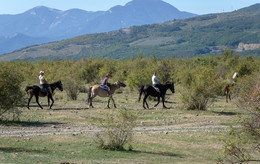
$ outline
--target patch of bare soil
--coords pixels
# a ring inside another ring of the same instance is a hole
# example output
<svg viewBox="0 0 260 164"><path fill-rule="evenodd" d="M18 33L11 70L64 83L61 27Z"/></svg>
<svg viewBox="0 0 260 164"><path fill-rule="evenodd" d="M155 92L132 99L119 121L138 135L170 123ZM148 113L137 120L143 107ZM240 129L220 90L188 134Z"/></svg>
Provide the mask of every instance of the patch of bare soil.
<svg viewBox="0 0 260 164"><path fill-rule="evenodd" d="M56 125L36 126L23 127L11 126L0 126L0 137L24 136L35 136L52 135L56 135L69 134L74 135L99 132L98 131L100 130L96 127L91 125L85 126L64 124L60 125ZM169 134L167 133L186 132L214 132L225 131L227 130L227 126L215 125L207 125L185 126L171 125L169 126L148 126L150 127L141 126L134 129L135 133L164 133Z"/></svg>

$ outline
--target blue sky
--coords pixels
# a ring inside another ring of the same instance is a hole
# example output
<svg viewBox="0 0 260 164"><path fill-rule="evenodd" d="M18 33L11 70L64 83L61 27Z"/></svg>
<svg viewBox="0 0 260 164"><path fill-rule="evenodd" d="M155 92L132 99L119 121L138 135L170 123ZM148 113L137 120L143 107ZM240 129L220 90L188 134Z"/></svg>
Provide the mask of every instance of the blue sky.
<svg viewBox="0 0 260 164"><path fill-rule="evenodd" d="M30 9L37 6L44 6L61 10L67 10L73 8L77 8L89 11L99 11L97 10L105 11L112 7L116 5L124 5L132 0L0 0L0 14L16 14L21 13ZM180 10L202 15L203 14L214 13L229 12L258 3L260 3L260 0L162 0L174 6Z"/></svg>

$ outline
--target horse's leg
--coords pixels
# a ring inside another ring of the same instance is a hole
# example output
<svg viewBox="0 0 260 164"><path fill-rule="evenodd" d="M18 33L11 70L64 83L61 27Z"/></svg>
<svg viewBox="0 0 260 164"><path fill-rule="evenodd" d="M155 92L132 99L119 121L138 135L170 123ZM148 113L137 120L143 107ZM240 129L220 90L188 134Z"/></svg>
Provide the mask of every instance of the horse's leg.
<svg viewBox="0 0 260 164"><path fill-rule="evenodd" d="M35 95L36 101L38 105L42 110L43 108L39 103L39 96L37 95Z"/></svg>
<svg viewBox="0 0 260 164"><path fill-rule="evenodd" d="M50 98L48 94L47 98L48 102L48 108L50 105Z"/></svg>
<svg viewBox="0 0 260 164"><path fill-rule="evenodd" d="M90 103L89 107L94 108L92 104L92 98L90 98Z"/></svg>
<svg viewBox="0 0 260 164"><path fill-rule="evenodd" d="M30 95L29 100L28 98L28 103L27 108L30 109L29 106L31 100L33 96Z"/></svg>
<svg viewBox="0 0 260 164"><path fill-rule="evenodd" d="M113 97L111 97L114 105L114 108L117 108L114 100Z"/></svg>
<svg viewBox="0 0 260 164"><path fill-rule="evenodd" d="M50 110L52 108L54 101L54 100L51 94L49 97L50 98L52 102L49 108Z"/></svg>
<svg viewBox="0 0 260 164"><path fill-rule="evenodd" d="M163 95L162 100L164 109L165 108L167 108L165 105L165 97Z"/></svg>
<svg viewBox="0 0 260 164"><path fill-rule="evenodd" d="M226 102L228 103L229 91L227 89L226 98Z"/></svg>
<svg viewBox="0 0 260 164"><path fill-rule="evenodd" d="M110 105L110 97L108 100L107 108L110 108L109 103Z"/></svg>
<svg viewBox="0 0 260 164"><path fill-rule="evenodd" d="M145 105L146 103L146 105L149 110L149 106L146 100L148 96L148 95L145 94L143 101L143 105L144 109L146 109Z"/></svg>
<svg viewBox="0 0 260 164"><path fill-rule="evenodd" d="M157 104L154 105L155 108L160 102L160 96L158 96L158 100Z"/></svg>
<svg viewBox="0 0 260 164"><path fill-rule="evenodd" d="M94 108L93 104L92 103L93 99L95 98L97 94L96 94L92 92L89 98L89 106L90 108Z"/></svg>

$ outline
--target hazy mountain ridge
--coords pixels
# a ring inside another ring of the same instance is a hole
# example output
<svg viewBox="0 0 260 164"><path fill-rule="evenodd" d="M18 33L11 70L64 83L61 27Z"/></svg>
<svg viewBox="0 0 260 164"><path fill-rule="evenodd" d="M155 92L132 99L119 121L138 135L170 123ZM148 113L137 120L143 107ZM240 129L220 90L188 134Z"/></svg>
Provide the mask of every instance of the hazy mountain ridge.
<svg viewBox="0 0 260 164"><path fill-rule="evenodd" d="M186 12L181 12L171 5L160 0L134 0L123 6L116 6L107 11L103 11L91 12L78 9L74 9L63 11L42 6L36 7L20 14L14 15L0 15L0 36L8 36L17 33L36 38L38 37L42 37L46 38L45 42L70 38L84 34L106 32L136 25L141 25L155 23L161 23L169 20L186 18L195 16L197 15ZM14 49L9 47L8 45L4 47L0 43L0 53L9 52ZM43 42L39 41L38 42L32 43L27 42L23 47ZM14 39L13 41L14 45L16 44ZM8 39L7 42L11 43Z"/></svg>
<svg viewBox="0 0 260 164"><path fill-rule="evenodd" d="M142 53L145 56L152 56L154 53L158 58L169 57L191 57L199 55L214 55L221 54L225 48L231 48L241 54L260 55L260 3L247 8L228 13L214 14L205 15L181 20L176 20L163 23L139 26L135 26L105 33L83 35L73 38L56 42L34 46L22 49L6 55L0 56L0 60L18 60L22 59L33 60L38 60L44 57L47 59L54 59L58 58L65 59L79 59L83 57L122 59L136 57L138 53Z"/></svg>

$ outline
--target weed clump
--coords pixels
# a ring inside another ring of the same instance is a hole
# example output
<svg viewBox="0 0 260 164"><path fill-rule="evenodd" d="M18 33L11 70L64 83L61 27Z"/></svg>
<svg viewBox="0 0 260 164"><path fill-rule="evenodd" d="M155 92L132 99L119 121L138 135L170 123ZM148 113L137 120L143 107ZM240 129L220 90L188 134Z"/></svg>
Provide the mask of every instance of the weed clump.
<svg viewBox="0 0 260 164"><path fill-rule="evenodd" d="M128 110L124 109L120 109L115 111L117 112L107 117L103 120L99 121L99 126L101 129L101 131L95 134L94 137L94 141L96 144L98 148L112 150L119 150L117 151L127 150L125 147L128 145L128 151L133 149L131 145L133 134L133 129L136 125L136 123L137 115Z"/></svg>

